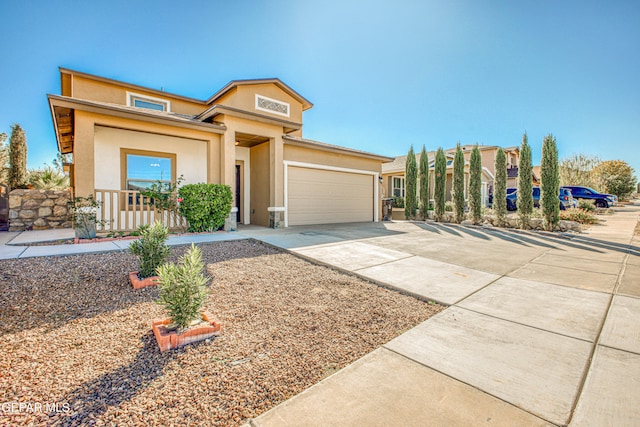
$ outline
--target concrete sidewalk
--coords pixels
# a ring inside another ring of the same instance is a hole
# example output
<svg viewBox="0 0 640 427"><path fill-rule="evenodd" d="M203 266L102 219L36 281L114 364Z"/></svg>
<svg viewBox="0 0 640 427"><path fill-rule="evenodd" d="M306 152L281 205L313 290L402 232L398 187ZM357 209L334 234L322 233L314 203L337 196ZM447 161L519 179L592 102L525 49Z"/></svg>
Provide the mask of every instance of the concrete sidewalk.
<svg viewBox="0 0 640 427"><path fill-rule="evenodd" d="M132 240L116 240L92 243L72 244L53 244L38 246L29 246L35 243L50 242L56 242L75 238L73 229L60 229L56 230L29 231L19 232L6 232L0 233L0 259L24 258L44 256L61 256L127 250ZM248 237L238 233L216 232L214 233L170 235L166 243L171 246L195 243L203 243L232 240L247 239Z"/></svg>
<svg viewBox="0 0 640 427"><path fill-rule="evenodd" d="M640 376L640 242L632 236L640 211L639 205L617 209L616 215L605 217L606 223L589 229L586 233L570 237L429 223L425 224L397 223L389 225L389 234L361 238L324 241L318 237L318 245L291 245L289 249L307 258L339 268L425 299L451 304L449 308L330 377L250 422L252 426L315 425L319 426L402 425L639 425L640 408L637 404Z"/></svg>

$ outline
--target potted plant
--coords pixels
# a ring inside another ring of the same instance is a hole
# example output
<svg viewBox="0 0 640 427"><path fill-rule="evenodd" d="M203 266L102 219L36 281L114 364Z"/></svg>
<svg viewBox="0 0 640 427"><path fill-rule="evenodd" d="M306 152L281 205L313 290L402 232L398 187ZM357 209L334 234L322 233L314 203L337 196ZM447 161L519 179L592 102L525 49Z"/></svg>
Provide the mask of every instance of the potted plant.
<svg viewBox="0 0 640 427"><path fill-rule="evenodd" d="M170 317L167 319L154 321L152 325L154 334L161 352L180 347L195 342L207 339L220 334L221 328L220 323L207 313L201 312L207 297L207 278L203 272L204 266L200 249L193 244L187 252L180 260L179 265L171 263L163 264L157 268L159 279L159 304L166 309Z"/></svg>
<svg viewBox="0 0 640 427"><path fill-rule="evenodd" d="M140 267L138 271L129 273L130 282L135 289L139 289L148 286L156 285L158 280L156 270L160 265L164 263L170 252L170 248L165 244L168 236L168 229L161 222L157 221L152 225L139 225L138 232L140 239L133 241L129 246L130 252L138 258Z"/></svg>
<svg viewBox="0 0 640 427"><path fill-rule="evenodd" d="M96 237L96 229L97 225L104 225L105 221L99 220L97 218L97 213L98 209L101 205L101 202L95 199L92 194L87 197L76 197L68 202L68 206L73 218L75 234L76 238L81 239L91 239Z"/></svg>

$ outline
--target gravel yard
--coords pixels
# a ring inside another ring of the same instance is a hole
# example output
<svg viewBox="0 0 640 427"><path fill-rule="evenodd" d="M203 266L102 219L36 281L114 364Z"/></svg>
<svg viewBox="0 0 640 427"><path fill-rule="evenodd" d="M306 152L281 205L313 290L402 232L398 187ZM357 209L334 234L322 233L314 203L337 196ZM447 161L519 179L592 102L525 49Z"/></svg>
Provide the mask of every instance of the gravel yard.
<svg viewBox="0 0 640 427"><path fill-rule="evenodd" d="M224 327L221 337L161 354L151 331L151 320L167 317L156 303L157 289L134 290L128 282L127 272L137 270L136 258L126 252L0 261L0 406L0 425L238 425L286 400L440 311L442 306L431 305L304 260L251 240L200 245L208 272L214 278L205 310L218 317ZM173 247L172 260L186 251L186 247ZM57 403L57 412L46 406Z"/></svg>

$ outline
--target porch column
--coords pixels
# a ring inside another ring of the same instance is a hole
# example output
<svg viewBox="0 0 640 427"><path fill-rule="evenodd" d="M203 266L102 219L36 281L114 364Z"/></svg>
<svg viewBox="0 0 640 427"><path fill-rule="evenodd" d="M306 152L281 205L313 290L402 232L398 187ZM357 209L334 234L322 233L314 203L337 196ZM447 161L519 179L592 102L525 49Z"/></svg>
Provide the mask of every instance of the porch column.
<svg viewBox="0 0 640 427"><path fill-rule="evenodd" d="M221 139L221 183L230 186L232 197L232 207L236 207L235 192L236 194L235 183L235 166L236 162L235 151L235 135L236 133L234 128L229 127ZM236 215L237 209L232 209L227 220L226 218L224 229L226 231L234 231L237 227Z"/></svg>
<svg viewBox="0 0 640 427"><path fill-rule="evenodd" d="M284 208L284 174L283 143L281 134L269 139L269 154L270 188L269 209L270 227L275 228L280 228L283 220Z"/></svg>
<svg viewBox="0 0 640 427"><path fill-rule="evenodd" d="M84 112L77 111L75 118L74 152L73 157L75 181L73 184L76 197L86 197L94 194L95 186L95 174L94 127L95 123L92 117L87 117ZM114 173L119 173L119 171L114 171Z"/></svg>

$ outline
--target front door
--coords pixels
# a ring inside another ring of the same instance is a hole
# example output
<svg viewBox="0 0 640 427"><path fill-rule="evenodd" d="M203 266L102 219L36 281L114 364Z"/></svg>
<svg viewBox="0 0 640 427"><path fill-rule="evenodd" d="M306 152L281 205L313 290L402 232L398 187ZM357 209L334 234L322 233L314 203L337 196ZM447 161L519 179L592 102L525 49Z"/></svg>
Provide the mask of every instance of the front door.
<svg viewBox="0 0 640 427"><path fill-rule="evenodd" d="M241 201L241 166L236 164L235 186L235 206L237 209L236 215L236 219L237 223L240 223Z"/></svg>

